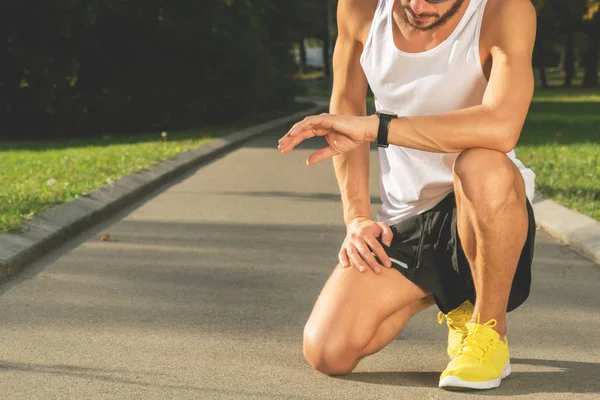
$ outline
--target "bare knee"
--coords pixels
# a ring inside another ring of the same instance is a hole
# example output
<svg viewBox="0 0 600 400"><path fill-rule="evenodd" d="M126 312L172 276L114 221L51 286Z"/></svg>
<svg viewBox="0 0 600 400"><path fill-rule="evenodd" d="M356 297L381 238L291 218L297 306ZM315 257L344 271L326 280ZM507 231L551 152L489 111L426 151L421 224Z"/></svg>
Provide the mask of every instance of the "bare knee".
<svg viewBox="0 0 600 400"><path fill-rule="evenodd" d="M506 154L492 150L475 148L466 150L460 154L456 160L453 168L456 194L463 197L471 204L483 211L493 213L508 203L519 201L524 203L525 195L524 184L517 168Z"/></svg>
<svg viewBox="0 0 600 400"><path fill-rule="evenodd" d="M346 375L352 372L356 366L359 360L360 348L359 350L355 344L354 347L345 335L335 336L318 327L312 326L309 321L304 329L303 342L303 352L305 358L313 368L322 373L333 376Z"/></svg>

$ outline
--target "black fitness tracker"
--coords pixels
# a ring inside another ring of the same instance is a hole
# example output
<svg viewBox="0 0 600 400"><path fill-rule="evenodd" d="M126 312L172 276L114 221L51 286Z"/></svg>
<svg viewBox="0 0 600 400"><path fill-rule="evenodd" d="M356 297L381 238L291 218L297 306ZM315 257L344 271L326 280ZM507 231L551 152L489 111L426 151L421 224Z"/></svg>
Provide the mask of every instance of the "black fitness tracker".
<svg viewBox="0 0 600 400"><path fill-rule="evenodd" d="M379 123L376 142L377 146L383 148L387 148L389 144L388 141L389 126L392 119L397 118L397 115L383 111L378 111L376 113L379 117Z"/></svg>

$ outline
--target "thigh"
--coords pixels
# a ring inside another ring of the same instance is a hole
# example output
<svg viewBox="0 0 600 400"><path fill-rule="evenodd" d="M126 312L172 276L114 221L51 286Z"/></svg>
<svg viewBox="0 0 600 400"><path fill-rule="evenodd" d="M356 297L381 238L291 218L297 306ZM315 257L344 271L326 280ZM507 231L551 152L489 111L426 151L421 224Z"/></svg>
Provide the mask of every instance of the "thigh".
<svg viewBox="0 0 600 400"><path fill-rule="evenodd" d="M428 295L428 292L410 281L395 269L384 269L382 273L377 275L370 270L361 274L355 267L342 268L338 265L330 276L316 302L305 329L305 335L319 342L329 342L333 340L339 343L340 347L358 349L366 347L372 339L381 323L393 314L410 304Z"/></svg>

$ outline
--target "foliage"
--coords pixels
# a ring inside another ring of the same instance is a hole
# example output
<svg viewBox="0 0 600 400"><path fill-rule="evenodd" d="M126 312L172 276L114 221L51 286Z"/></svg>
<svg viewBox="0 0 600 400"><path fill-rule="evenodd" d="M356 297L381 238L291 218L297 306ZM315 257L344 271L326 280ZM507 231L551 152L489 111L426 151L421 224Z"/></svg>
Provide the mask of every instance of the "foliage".
<svg viewBox="0 0 600 400"><path fill-rule="evenodd" d="M588 20L592 20L597 13L600 12L600 0L588 0L587 3L587 11L585 15L584 14L584 19Z"/></svg>
<svg viewBox="0 0 600 400"><path fill-rule="evenodd" d="M196 2L155 0L61 0L40 3L33 0L4 0L0 6L0 36L9 44L0 50L0 120L4 121L2 136L15 132L22 133L55 131L69 137L90 132L172 127L203 121L252 113L291 102L295 89L293 80L294 66L289 51L293 38L285 33L285 16L268 0L201 0Z"/></svg>
<svg viewBox="0 0 600 400"><path fill-rule="evenodd" d="M538 27L534 57L534 66L542 69L548 66L556 66L559 60L565 72L564 86L570 86L573 79L577 62L585 66L586 74L584 83L588 85L596 85L598 81L598 58L600 35L600 0L532 0L538 15ZM576 38L577 34L584 34L584 44L578 44ZM555 50L558 44L562 49L562 57L557 58ZM545 76L542 72L544 85L546 86Z"/></svg>
<svg viewBox="0 0 600 400"><path fill-rule="evenodd" d="M0 137L15 135L69 137L82 136L97 133L153 129L157 130L178 128L225 118L231 119L290 103L300 86L293 79L297 69L290 52L291 47L309 37L322 40L327 70L329 45L328 5L335 9L336 0L192 0L57 0L49 2L37 2L33 0L5 0L0 3L0 38L7 44L0 48L0 119L3 123ZM535 67L562 66L566 85L573 82L577 64L585 66L584 85L596 85L600 42L600 0L532 0L538 12L538 31L534 61Z"/></svg>

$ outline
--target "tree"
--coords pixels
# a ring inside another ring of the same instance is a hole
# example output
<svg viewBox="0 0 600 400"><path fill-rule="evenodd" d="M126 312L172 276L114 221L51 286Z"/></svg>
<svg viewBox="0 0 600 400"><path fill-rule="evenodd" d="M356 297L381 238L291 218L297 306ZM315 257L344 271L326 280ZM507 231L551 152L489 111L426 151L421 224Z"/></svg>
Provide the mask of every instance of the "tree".
<svg viewBox="0 0 600 400"><path fill-rule="evenodd" d="M588 40L587 48L584 63L584 74L583 85L598 85L598 75L600 43L600 0L589 0L587 12L584 18L587 22L586 28Z"/></svg>
<svg viewBox="0 0 600 400"><path fill-rule="evenodd" d="M533 62L534 68L539 68L542 86L546 88L549 86L547 81L546 68L549 64L550 44L555 41L555 34L552 28L553 16L550 9L546 7L545 0L533 0L533 3L536 8L538 17L537 26L536 39L534 47Z"/></svg>
<svg viewBox="0 0 600 400"><path fill-rule="evenodd" d="M295 65L289 51L294 39L286 29L286 17L274 6L292 3L287 1L259 0L201 0L192 2L181 0L58 0L40 3L34 0L5 0L0 3L0 37L6 45L0 48L0 108L1 134L25 132L74 136L98 132L139 131L149 129L171 128L223 118L234 110L238 118L287 104L292 101L297 88L293 78Z"/></svg>
<svg viewBox="0 0 600 400"><path fill-rule="evenodd" d="M298 1L280 0L278 7L286 17L285 18L287 30L294 33L294 42L298 44L300 53L301 68L305 66L305 60L306 58L304 46L305 40L311 38L316 38L326 43L328 35L327 26L327 0L310 0ZM327 58L323 60L327 63Z"/></svg>
<svg viewBox="0 0 600 400"><path fill-rule="evenodd" d="M588 0L532 0L535 6L538 14L538 34L536 42L536 61L542 62L542 77L544 77L543 69L546 65L546 57L553 44L564 38L564 47L563 68L565 72L564 86L571 86L575 73L576 54L575 43L575 34L583 29L584 23L582 16L588 11Z"/></svg>

